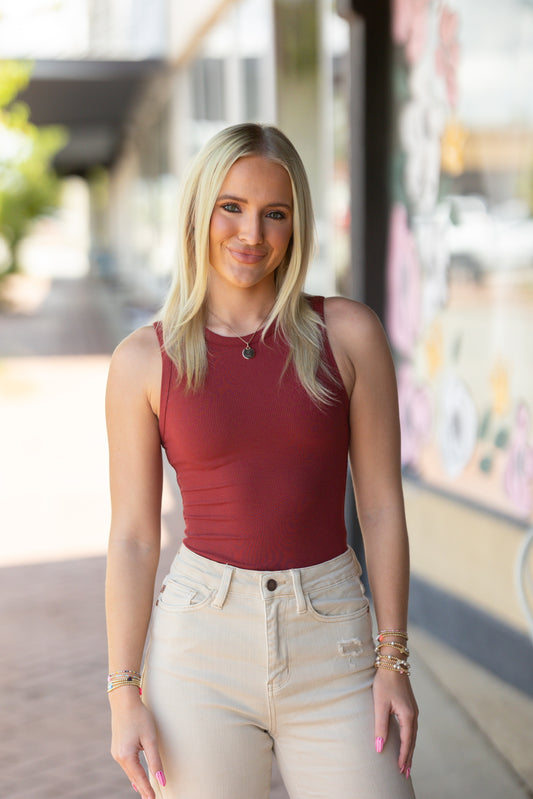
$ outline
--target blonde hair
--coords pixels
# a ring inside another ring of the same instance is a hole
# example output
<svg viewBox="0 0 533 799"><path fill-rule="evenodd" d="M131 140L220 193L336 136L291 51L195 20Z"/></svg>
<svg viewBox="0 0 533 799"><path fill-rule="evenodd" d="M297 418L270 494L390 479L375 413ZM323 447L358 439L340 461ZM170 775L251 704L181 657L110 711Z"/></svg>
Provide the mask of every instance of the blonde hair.
<svg viewBox="0 0 533 799"><path fill-rule="evenodd" d="M164 347L176 366L179 380L185 377L188 390L197 390L203 385L207 370L207 351L204 332L209 261L209 231L212 212L224 180L230 168L241 157L260 155L283 166L289 174L293 197L293 234L285 255L275 272L276 301L264 324L263 337L271 326L288 340L290 351L286 367L292 361L301 384L317 404L329 403L334 395L319 378L319 373L333 377L323 357L324 325L320 317L311 307L302 292L309 261L315 246L314 221L310 191L303 163L289 139L276 127L246 123L224 129L212 138L194 159L183 183L178 226L178 247L177 268L162 313Z"/></svg>

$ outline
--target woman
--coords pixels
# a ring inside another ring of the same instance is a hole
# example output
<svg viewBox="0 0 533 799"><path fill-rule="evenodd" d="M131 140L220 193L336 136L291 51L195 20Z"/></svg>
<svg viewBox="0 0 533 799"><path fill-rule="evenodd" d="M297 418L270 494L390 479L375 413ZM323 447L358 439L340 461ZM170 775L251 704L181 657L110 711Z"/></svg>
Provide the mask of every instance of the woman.
<svg viewBox="0 0 533 799"><path fill-rule="evenodd" d="M112 516L106 589L113 740L112 752L143 799L267 799L273 749L291 798L369 799L413 797L410 777L418 710L409 684L407 638L408 550L399 465L399 430L394 370L384 332L374 314L365 306L342 298L309 298L302 292L314 234L311 202L304 168L292 144L275 128L244 123L222 131L209 142L193 164L182 193L178 269L160 323L136 331L118 346L111 363L106 404L110 450ZM176 471L182 495L186 528L184 542L161 589L154 611L140 692L141 660L150 619L159 548L162 477L161 443ZM375 658L368 604L359 578L360 566L347 545L343 516L345 477L349 454L380 636ZM143 749L151 781L138 760Z"/></svg>

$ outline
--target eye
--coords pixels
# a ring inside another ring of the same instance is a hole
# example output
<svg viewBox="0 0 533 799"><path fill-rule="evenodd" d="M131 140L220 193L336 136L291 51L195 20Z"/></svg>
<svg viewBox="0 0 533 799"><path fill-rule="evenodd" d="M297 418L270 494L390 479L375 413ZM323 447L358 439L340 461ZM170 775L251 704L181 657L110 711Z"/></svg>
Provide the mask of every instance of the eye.
<svg viewBox="0 0 533 799"><path fill-rule="evenodd" d="M271 211L266 216L275 220L282 220L286 218L286 214L280 211L277 210Z"/></svg>
<svg viewBox="0 0 533 799"><path fill-rule="evenodd" d="M221 208L224 210L230 213L237 213L241 210L240 209L238 205L232 202L227 202L223 204L222 203Z"/></svg>

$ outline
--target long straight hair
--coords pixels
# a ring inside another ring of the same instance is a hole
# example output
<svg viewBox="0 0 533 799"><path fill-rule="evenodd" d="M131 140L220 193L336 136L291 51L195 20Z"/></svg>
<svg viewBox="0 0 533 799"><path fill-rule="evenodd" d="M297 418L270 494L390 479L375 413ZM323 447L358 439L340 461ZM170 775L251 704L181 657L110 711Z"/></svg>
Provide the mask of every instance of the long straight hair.
<svg viewBox="0 0 533 799"><path fill-rule="evenodd" d="M284 167L289 174L293 197L293 233L284 257L275 272L276 300L265 322L262 337L273 324L277 335L281 334L289 343L289 356L286 369L292 360L300 382L312 399L319 405L331 403L334 393L320 380L320 375L335 379L322 356L325 331L321 318L311 307L302 292L310 259L315 245L315 229L310 190L303 163L291 142L280 130L272 126L246 123L224 129L212 138L193 160L183 184L178 222L177 266L169 293L162 310L162 322L164 347L176 366L179 380L185 378L187 389L195 391L203 385L208 367L205 337L206 301L209 266L209 232L211 216L222 185L229 170L238 159L248 156L260 155Z"/></svg>

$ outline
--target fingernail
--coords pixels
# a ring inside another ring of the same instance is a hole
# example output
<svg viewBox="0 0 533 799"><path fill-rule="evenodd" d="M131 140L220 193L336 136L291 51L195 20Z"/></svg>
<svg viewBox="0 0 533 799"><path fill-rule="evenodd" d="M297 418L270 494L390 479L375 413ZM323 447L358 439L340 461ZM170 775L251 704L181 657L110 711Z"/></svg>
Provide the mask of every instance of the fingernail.
<svg viewBox="0 0 533 799"><path fill-rule="evenodd" d="M404 763L400 769L400 773L403 774L405 770L406 767Z"/></svg>
<svg viewBox="0 0 533 799"><path fill-rule="evenodd" d="M384 743L384 739L381 737L377 737L375 741L375 745L376 751L377 753L381 753L383 750Z"/></svg>
<svg viewBox="0 0 533 799"><path fill-rule="evenodd" d="M409 779L411 771L410 767L409 766L406 770L405 775L406 779Z"/></svg>
<svg viewBox="0 0 533 799"><path fill-rule="evenodd" d="M131 785L134 791L137 792L138 792L137 786L132 782Z"/></svg>
<svg viewBox="0 0 533 799"><path fill-rule="evenodd" d="M163 771L158 771L156 774L156 778L159 783L162 787L166 787L166 779Z"/></svg>

